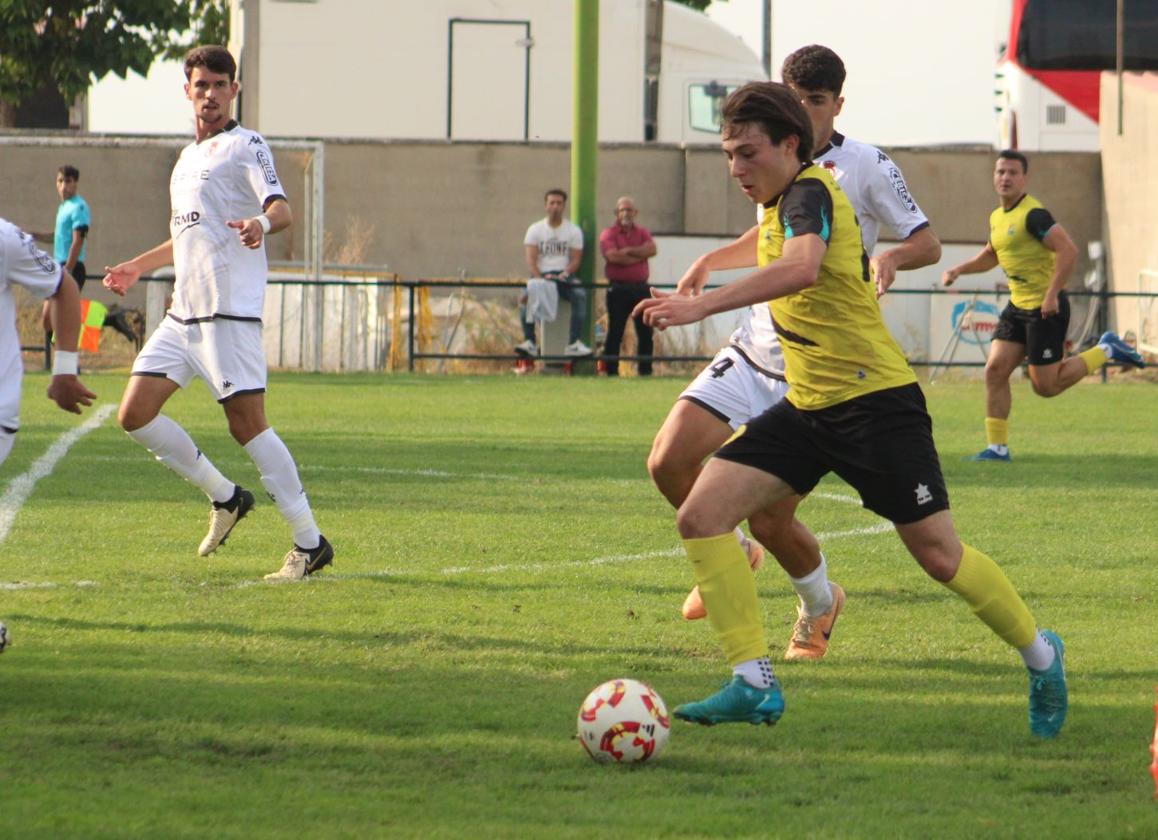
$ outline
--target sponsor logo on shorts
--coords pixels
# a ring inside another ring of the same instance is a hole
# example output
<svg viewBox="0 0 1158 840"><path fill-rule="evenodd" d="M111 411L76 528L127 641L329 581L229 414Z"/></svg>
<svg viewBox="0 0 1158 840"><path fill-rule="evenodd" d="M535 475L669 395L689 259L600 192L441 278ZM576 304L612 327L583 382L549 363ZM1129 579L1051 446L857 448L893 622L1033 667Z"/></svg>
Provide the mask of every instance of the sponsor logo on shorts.
<svg viewBox="0 0 1158 840"><path fill-rule="evenodd" d="M256 157L262 169L264 177L267 183L271 185L276 185L279 183L277 175L272 162L270 158L262 148L256 151Z"/></svg>
<svg viewBox="0 0 1158 840"><path fill-rule="evenodd" d="M230 389L235 385L227 379L222 381L222 391L226 391Z"/></svg>
<svg viewBox="0 0 1158 840"><path fill-rule="evenodd" d="M932 501L933 497L926 484L919 483L918 484L915 490L917 505L924 505Z"/></svg>

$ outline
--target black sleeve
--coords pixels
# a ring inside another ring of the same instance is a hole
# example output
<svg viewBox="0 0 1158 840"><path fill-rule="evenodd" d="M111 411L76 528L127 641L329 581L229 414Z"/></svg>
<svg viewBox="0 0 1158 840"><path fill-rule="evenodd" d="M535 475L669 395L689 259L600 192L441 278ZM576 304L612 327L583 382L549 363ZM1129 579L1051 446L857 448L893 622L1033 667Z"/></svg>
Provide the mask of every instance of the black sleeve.
<svg viewBox="0 0 1158 840"><path fill-rule="evenodd" d="M820 180L813 178L793 182L785 192L779 203L779 214L781 223L785 233L785 239L806 234L817 234L827 244L831 236L833 209L832 195Z"/></svg>
<svg viewBox="0 0 1158 840"><path fill-rule="evenodd" d="M1026 219L1026 225L1028 232L1038 240L1044 240L1049 231L1056 223L1049 211L1044 208L1034 208L1028 212Z"/></svg>

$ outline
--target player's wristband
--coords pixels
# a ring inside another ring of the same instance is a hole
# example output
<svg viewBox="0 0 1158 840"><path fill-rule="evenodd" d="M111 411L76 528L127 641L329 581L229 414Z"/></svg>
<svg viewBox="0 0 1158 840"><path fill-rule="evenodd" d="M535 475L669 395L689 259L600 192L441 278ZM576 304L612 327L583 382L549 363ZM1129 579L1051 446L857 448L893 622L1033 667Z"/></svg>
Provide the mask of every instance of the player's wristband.
<svg viewBox="0 0 1158 840"><path fill-rule="evenodd" d="M269 234L271 227L271 220L264 214L260 214L257 218L258 223L262 229L264 234Z"/></svg>
<svg viewBox="0 0 1158 840"><path fill-rule="evenodd" d="M52 371L53 376L64 375L76 375L78 372L78 353L58 350L54 353Z"/></svg>

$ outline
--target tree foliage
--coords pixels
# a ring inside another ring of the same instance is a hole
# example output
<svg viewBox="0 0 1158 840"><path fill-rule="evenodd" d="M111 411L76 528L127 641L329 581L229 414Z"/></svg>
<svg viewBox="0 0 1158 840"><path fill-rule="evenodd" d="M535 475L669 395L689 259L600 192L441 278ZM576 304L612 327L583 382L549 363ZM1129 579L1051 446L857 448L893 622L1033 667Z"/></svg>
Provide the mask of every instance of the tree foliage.
<svg viewBox="0 0 1158 840"><path fill-rule="evenodd" d="M48 85L57 88L67 101L86 91L92 82L112 72L124 78L131 70L144 76L157 57L178 57L194 43L227 43L229 14L228 0L51 0L0 0L0 102L15 103Z"/></svg>

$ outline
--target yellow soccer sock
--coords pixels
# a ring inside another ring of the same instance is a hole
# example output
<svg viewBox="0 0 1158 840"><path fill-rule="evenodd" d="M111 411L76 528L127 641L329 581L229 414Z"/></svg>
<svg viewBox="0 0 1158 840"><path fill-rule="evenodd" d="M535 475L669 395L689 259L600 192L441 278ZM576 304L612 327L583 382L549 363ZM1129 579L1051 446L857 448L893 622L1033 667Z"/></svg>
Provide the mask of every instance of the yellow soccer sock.
<svg viewBox="0 0 1158 840"><path fill-rule="evenodd" d="M1092 374L1101 368L1108 361L1108 357L1105 351L1100 347L1096 345L1080 353L1079 356L1086 365L1087 374Z"/></svg>
<svg viewBox="0 0 1158 840"><path fill-rule="evenodd" d="M990 446L1008 446L1008 420L988 417L985 417L985 426L987 442Z"/></svg>
<svg viewBox="0 0 1158 840"><path fill-rule="evenodd" d="M1032 644L1036 634L1036 623L1032 615L1007 577L992 559L968 545L963 545L964 552L956 575L945 585L965 600L976 615L1000 637L1009 644L1020 650Z"/></svg>
<svg viewBox="0 0 1158 840"><path fill-rule="evenodd" d="M745 661L767 656L768 648L764 635L755 582L744 552L732 531L718 536L682 540L693 569L710 621L718 636L729 664L733 666Z"/></svg>

